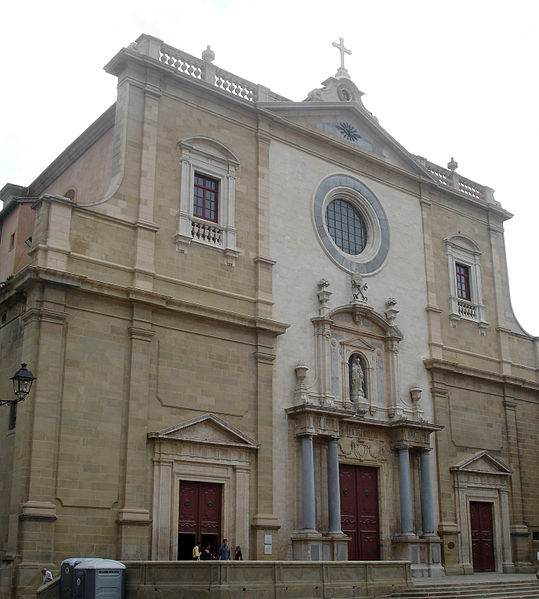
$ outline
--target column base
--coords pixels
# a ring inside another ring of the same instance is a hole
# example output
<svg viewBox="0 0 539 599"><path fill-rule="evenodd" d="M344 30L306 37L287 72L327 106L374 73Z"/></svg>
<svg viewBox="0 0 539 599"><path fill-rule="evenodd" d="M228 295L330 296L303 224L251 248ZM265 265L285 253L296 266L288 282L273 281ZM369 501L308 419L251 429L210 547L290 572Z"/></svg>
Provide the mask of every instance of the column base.
<svg viewBox="0 0 539 599"><path fill-rule="evenodd" d="M294 532L291 537L293 552L293 560L298 561L319 561L323 559L322 535L314 529L305 529Z"/></svg>
<svg viewBox="0 0 539 599"><path fill-rule="evenodd" d="M420 537L414 534L402 534L394 536L392 540L394 548L394 558L411 562L411 569L412 577L416 578L425 577L438 577L447 575L441 561L441 539L435 535L427 535Z"/></svg>
<svg viewBox="0 0 539 599"><path fill-rule="evenodd" d="M120 559L125 560L144 560L149 559L149 536L148 529L151 524L151 519L148 510L141 508L125 508L120 510L118 515Z"/></svg>
<svg viewBox="0 0 539 599"><path fill-rule="evenodd" d="M254 559L259 560L276 560L274 548L278 546L278 532L280 525L278 518L273 514L262 514L258 513L253 517L254 541Z"/></svg>
<svg viewBox="0 0 539 599"><path fill-rule="evenodd" d="M332 531L334 532L323 533L322 546L322 557L323 561L348 561L348 543L352 539L341 531Z"/></svg>

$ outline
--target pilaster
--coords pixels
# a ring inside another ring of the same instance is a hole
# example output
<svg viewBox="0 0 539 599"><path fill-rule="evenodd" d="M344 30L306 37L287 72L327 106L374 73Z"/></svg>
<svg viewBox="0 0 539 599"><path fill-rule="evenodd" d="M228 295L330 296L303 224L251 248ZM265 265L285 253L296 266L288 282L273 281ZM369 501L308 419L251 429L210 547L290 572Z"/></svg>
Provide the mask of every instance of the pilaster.
<svg viewBox="0 0 539 599"><path fill-rule="evenodd" d="M421 197L420 202L423 228L423 232L425 265L427 292L427 304L428 332L431 357L441 359L443 356L442 349L443 345L441 329L441 310L438 305L436 290L436 273L435 254L432 237L432 221L431 208L432 204L426 195L426 191L423 185L420 183L420 191Z"/></svg>
<svg viewBox="0 0 539 599"><path fill-rule="evenodd" d="M45 194L33 206L36 212L33 245L29 254L34 256L34 263L38 266L64 272L67 268L68 258L71 251L70 239L72 211L76 204L70 199L60 196Z"/></svg>
<svg viewBox="0 0 539 599"><path fill-rule="evenodd" d="M275 339L270 333L259 329L257 336L257 350L255 354L257 376L256 380L257 398L257 440L259 447L257 458L256 502L256 513L252 522L254 533L255 559L272 559L272 555L264 552L264 537L268 534L272 534L272 545L277 543L276 535L280 525L277 517L273 512L273 478L274 474L273 469L273 364L275 357L273 344Z"/></svg>
<svg viewBox="0 0 539 599"><path fill-rule="evenodd" d="M130 354L129 377L124 420L126 433L125 437L122 506L118 514L120 553L121 559L147 559L149 539L148 527L151 521L145 495L147 478L147 452L146 448L149 382L149 363L148 358L149 346L154 334L151 328L151 308L134 304L131 325L129 329L130 343Z"/></svg>
<svg viewBox="0 0 539 599"><path fill-rule="evenodd" d="M256 314L260 317L271 318L273 301L272 288L272 268L275 263L270 257L270 213L269 180L270 169L269 160L271 138L269 130L270 126L269 119L259 115L257 125L256 141L257 163L257 232L258 254L255 260L257 290L256 295Z"/></svg>
<svg viewBox="0 0 539 599"><path fill-rule="evenodd" d="M136 253L133 280L133 286L141 289L152 290L155 271L155 237L158 227L153 223L154 215L155 183L157 155L157 131L159 114L160 86L159 76L152 72L148 76L144 93L144 99L139 190L138 219L135 224L136 230Z"/></svg>
<svg viewBox="0 0 539 599"><path fill-rule="evenodd" d="M36 572L41 565L53 565L54 535L56 517L56 495L57 457L64 374L65 343L67 326L67 315L65 311L67 289L59 285L41 287L36 285L30 289L27 298L27 312L21 317L24 329L23 336L22 358L27 361L37 379L30 396L18 405L15 433L15 454L11 493L10 521L7 552L17 556L15 575L17 596L31 595L35 592Z"/></svg>

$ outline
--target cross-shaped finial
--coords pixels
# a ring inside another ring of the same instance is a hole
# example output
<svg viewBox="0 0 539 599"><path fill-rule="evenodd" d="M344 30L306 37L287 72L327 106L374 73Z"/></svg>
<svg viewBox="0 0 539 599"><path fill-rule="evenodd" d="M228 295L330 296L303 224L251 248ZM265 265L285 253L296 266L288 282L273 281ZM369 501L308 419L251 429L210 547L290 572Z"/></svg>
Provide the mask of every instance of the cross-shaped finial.
<svg viewBox="0 0 539 599"><path fill-rule="evenodd" d="M339 43L333 42L332 41L332 46L337 48L340 52L340 59L341 63L339 71L340 72L342 71L346 73L347 72L344 66L344 55L345 53L351 55L352 53L350 50L345 48L343 37L339 38Z"/></svg>

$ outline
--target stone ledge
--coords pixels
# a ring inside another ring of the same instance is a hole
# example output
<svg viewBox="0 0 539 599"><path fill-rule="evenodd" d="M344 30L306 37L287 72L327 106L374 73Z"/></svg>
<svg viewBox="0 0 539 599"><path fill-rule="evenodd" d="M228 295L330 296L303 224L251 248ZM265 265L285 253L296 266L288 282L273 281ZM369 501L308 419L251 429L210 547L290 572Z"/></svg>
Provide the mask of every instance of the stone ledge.
<svg viewBox="0 0 539 599"><path fill-rule="evenodd" d="M411 579L410 562L402 561L322 562L288 561L200 562L133 561L125 562L127 570L126 599L154 599L158 595L184 599L218 597L222 599L236 599L240 596L244 599L281 599L295 597L314 597L321 599L384 595L406 588L412 584Z"/></svg>

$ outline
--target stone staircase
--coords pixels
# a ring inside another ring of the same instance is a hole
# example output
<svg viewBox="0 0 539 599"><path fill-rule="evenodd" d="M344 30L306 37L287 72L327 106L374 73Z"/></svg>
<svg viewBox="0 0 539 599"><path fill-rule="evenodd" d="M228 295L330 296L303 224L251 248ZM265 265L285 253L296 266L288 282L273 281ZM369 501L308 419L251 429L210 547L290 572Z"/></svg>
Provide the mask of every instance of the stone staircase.
<svg viewBox="0 0 539 599"><path fill-rule="evenodd" d="M527 580L499 581L446 584L415 584L412 588L386 596L392 599L539 599L539 580Z"/></svg>

